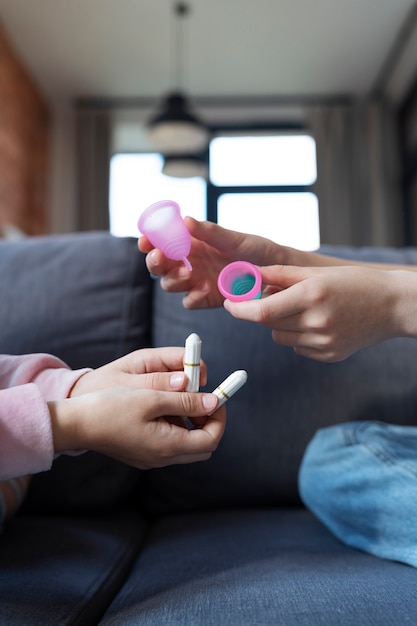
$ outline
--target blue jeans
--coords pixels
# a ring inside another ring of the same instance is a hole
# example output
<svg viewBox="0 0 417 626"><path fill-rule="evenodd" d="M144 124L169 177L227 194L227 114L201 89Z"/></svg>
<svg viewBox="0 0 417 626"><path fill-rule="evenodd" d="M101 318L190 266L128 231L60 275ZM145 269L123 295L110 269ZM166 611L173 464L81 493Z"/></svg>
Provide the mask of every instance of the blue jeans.
<svg viewBox="0 0 417 626"><path fill-rule="evenodd" d="M395 426L377 422L353 422L318 430L306 450L299 472L299 484L300 496L307 507L344 543L383 558L401 562L417 567L417 427Z"/></svg>

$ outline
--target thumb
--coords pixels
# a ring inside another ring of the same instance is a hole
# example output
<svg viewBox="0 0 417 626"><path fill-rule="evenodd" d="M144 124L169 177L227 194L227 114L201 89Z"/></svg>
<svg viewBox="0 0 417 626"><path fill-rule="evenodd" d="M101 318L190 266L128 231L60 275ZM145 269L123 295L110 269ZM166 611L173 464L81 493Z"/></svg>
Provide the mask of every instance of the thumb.
<svg viewBox="0 0 417 626"><path fill-rule="evenodd" d="M163 415L187 417L193 417L206 416L216 410L218 404L218 400L217 396L211 393L181 392L158 392L158 402L153 404L150 419Z"/></svg>
<svg viewBox="0 0 417 626"><path fill-rule="evenodd" d="M285 289L294 285L310 277L312 272L311 268L300 267L296 266L278 265L274 265L270 266L263 266L259 268L262 276L262 280L264 284L280 288L281 289Z"/></svg>
<svg viewBox="0 0 417 626"><path fill-rule="evenodd" d="M216 248L219 250L228 250L236 245L237 232L222 227L212 222L206 221L199 221L187 215L185 222L190 233L196 239L203 241L207 244Z"/></svg>

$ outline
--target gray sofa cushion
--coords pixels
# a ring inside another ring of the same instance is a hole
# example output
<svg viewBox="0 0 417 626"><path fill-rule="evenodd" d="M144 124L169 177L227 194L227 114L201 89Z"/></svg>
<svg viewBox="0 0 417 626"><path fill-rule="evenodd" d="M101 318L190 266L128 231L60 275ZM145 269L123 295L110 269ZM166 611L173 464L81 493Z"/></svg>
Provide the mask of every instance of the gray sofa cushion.
<svg viewBox="0 0 417 626"><path fill-rule="evenodd" d="M416 570L408 566L381 560L349 548L340 543L307 511L300 509L254 509L250 510L220 511L169 516L156 522L147 537L131 575L102 620L102 626L134 625L159 626L166 624L173 626L317 626L362 626L366 625L391 626L415 622L417 599L415 592Z"/></svg>
<svg viewBox="0 0 417 626"><path fill-rule="evenodd" d="M330 364L316 362L296 355L291 348L282 347L272 342L270 331L257 325L234 319L223 310L185 311L182 306L181 295L167 294L159 288L155 292L154 319L154 340L157 345L181 345L190 332L197 332L203 341L202 355L208 365L209 375L208 389L212 389L231 371L242 368L248 370L248 382L227 404L228 422L225 435L212 459L206 463L153 470L144 477L143 505L149 506L152 511L176 511L214 506L293 505L298 503L297 473L305 447L318 428L332 424L355 420L373 419L402 424L417 424L417 385L416 381L417 341L413 339L393 339L359 352L343 362ZM396 251L340 249L326 248L327 253L337 252L354 257L402 262L417 262L417 250Z"/></svg>
<svg viewBox="0 0 417 626"><path fill-rule="evenodd" d="M140 516L120 513L104 517L83 518L67 517L19 516L7 525L1 536L0 565L0 623L4 625L24 626L71 625L83 626L97 624L108 605L127 577L147 528Z"/></svg>
<svg viewBox="0 0 417 626"><path fill-rule="evenodd" d="M132 350L150 344L150 295L152 283L134 238L116 238L105 232L94 232L31 238L16 242L0 241L0 292L3 296L0 311L0 352L18 354L33 352L48 352L61 358L73 368L88 366L95 368Z"/></svg>

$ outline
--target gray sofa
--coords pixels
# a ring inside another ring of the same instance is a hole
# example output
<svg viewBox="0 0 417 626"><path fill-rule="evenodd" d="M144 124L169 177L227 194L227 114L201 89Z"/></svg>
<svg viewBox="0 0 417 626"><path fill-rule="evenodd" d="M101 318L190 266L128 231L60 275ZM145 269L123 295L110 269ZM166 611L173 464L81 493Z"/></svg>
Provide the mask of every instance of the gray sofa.
<svg viewBox="0 0 417 626"><path fill-rule="evenodd" d="M395 339L365 350L338 364L325 364L298 357L291 349L274 345L267 329L234 319L223 310L185 311L179 295L167 294L148 275L134 238L116 238L102 232L27 239L16 243L0 242L1 298L0 350L4 353L50 352L62 358L72 367L98 366L134 349L151 345L182 345L190 332L197 332L203 340L203 357L208 365L210 390L235 368L248 370L248 384L228 403L228 426L220 446L209 462L140 472L91 452L79 457L59 457L51 471L35 476L23 509L0 535L0 625L40 625L237 625L379 625L417 624L417 571L407 565L381 560L342 545L300 502L297 487L297 473L305 447L318 428L343 421L373 419L405 424L417 424L417 340ZM358 258L417 263L417 250L326 248L325 252Z"/></svg>

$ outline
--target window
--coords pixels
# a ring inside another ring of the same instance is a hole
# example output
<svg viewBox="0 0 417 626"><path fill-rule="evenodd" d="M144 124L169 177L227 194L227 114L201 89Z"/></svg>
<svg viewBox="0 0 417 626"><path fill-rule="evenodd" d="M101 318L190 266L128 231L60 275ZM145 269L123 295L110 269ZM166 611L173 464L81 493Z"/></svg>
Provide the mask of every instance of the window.
<svg viewBox="0 0 417 626"><path fill-rule="evenodd" d="M315 143L312 137L305 134L282 134L252 135L246 136L234 134L213 139L210 145L209 164L210 177L209 188L214 214L210 217L224 227L260 235L282 244L309 250L317 249L320 245L318 203L317 198L311 191L311 186L316 180L316 162Z"/></svg>
<svg viewBox="0 0 417 626"><path fill-rule="evenodd" d="M319 245L318 218L318 208L317 197L311 193L280 193L244 194L238 193L220 195L218 203L218 223L224 227L263 236L279 243L305 250L317 249Z"/></svg>
<svg viewBox="0 0 417 626"><path fill-rule="evenodd" d="M216 186L251 186L260 185L264 186L287 185L309 185L315 182L316 176L316 166L315 143L311 136L305 135L247 136L231 136L214 138L210 144L210 179Z"/></svg>
<svg viewBox="0 0 417 626"><path fill-rule="evenodd" d="M199 220L210 219L225 227L264 236L283 244L307 250L317 249L320 243L318 199L311 190L316 178L316 162L315 143L311 136L304 133L282 133L223 133L211 141L208 154L209 166L209 178L207 182L200 178L182 179L171 178L161 174L162 156L157 154L117 154L111 159L110 178L110 231L117 236L138 235L137 225L138 217L147 206L161 199L173 199L179 204L183 215L191 215Z"/></svg>
<svg viewBox="0 0 417 626"><path fill-rule="evenodd" d="M163 199L173 199L179 204L183 215L190 215L199 220L206 220L206 182L200 178L186 179L178 179L165 176L161 173L162 163L162 155L147 153L145 154L118 154L112 157L110 165L110 195L109 199L110 217L110 232L117 236L139 236L137 224L140 215L150 204Z"/></svg>

